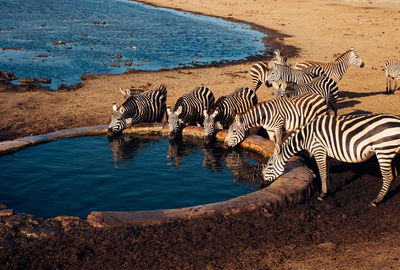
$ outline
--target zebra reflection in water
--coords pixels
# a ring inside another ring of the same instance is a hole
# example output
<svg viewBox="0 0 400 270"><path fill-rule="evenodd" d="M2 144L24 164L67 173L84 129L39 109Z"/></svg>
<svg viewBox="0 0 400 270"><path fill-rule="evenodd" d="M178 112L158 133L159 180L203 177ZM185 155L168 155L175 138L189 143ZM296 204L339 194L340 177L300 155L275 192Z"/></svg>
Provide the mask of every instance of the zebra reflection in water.
<svg viewBox="0 0 400 270"><path fill-rule="evenodd" d="M174 165L178 167L184 166L185 162L185 158L202 150L203 154L203 160L201 165L208 168L212 172L220 172L228 168L232 174L232 182L242 184L254 190L259 189L263 181L262 174L262 166L258 161L257 163L249 161L244 154L234 149L227 149L214 144L215 143L204 144L183 140L170 140L170 144L168 148L167 160L169 165Z"/></svg>
<svg viewBox="0 0 400 270"><path fill-rule="evenodd" d="M149 142L154 142L158 139L152 138L141 138L130 136L109 137L109 145L112 152L112 158L114 162L114 168L124 168L126 161L134 160L138 151L146 148L151 145Z"/></svg>

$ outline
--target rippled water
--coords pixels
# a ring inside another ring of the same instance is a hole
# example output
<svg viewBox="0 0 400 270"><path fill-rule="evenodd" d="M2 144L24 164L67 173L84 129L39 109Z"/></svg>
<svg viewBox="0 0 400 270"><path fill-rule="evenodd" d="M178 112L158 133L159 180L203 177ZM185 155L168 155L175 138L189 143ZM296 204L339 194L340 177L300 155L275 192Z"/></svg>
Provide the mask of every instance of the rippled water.
<svg viewBox="0 0 400 270"><path fill-rule="evenodd" d="M260 50L266 50L261 40L265 35L258 31L251 30L248 25L229 22L224 20L161 8L156 8L134 2L119 0L12 0L0 0L0 47L0 70L10 72L19 77L39 78L47 77L52 79L51 88L55 89L61 84L72 84L80 81L80 76L86 73L123 73L128 69L155 70L215 62L225 60L230 61L244 59L249 56L261 54Z"/></svg>
<svg viewBox="0 0 400 270"><path fill-rule="evenodd" d="M17 211L48 217L63 215L71 215L85 218L93 210L103 211L108 210L148 210L184 207L221 201L249 193L259 188L261 179L258 161L242 153L212 145L205 145L194 141L174 142L161 138L125 137L109 142L106 137L83 137L64 139L21 150L13 154L0 157L0 202Z"/></svg>

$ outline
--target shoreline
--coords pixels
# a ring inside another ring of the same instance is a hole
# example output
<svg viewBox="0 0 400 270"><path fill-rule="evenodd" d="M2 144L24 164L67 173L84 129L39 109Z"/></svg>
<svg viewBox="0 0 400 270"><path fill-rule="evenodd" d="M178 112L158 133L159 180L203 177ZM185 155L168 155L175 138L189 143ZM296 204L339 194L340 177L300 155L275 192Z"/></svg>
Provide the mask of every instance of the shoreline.
<svg viewBox="0 0 400 270"><path fill-rule="evenodd" d="M242 64L246 64L261 61L265 61L269 59L273 56L272 52L276 49L284 50L287 57L297 57L300 49L294 46L284 44L278 41L280 39L287 37L287 36L274 29L269 28L253 23L236 19L232 17L227 17L208 15L203 13L184 10L179 8L173 8L166 6L157 5L147 1L127 0L130 1L146 5L157 8L169 9L182 12L189 13L193 15L198 15L216 18L235 23L249 25L252 30L259 31L265 35L262 40L265 48L262 54L252 55L248 56L244 59L228 61L223 59L219 61L215 61L205 64L197 64L195 63L190 66L183 65L173 68L163 68L156 70L143 70L131 68L127 68L125 72L121 73L84 73L80 76L81 80L77 83L64 85L64 84L59 85L57 89L52 89L44 83L36 82L42 78L36 78L24 77L22 78L29 82L18 84L13 83L4 76L1 75L6 73L14 76L14 80L22 79L7 71L9 70L0 70L0 86L5 91L13 91L17 92L26 91L67 91L76 90L82 87L82 82L93 77L108 75L112 75L133 74L145 72L157 72L173 70L181 70L216 67L221 67Z"/></svg>

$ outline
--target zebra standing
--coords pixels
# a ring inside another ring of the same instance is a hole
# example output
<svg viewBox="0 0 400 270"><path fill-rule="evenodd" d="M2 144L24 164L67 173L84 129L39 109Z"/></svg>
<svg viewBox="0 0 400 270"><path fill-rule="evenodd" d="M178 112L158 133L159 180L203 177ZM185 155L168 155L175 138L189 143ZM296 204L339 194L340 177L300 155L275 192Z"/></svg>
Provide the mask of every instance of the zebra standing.
<svg viewBox="0 0 400 270"><path fill-rule="evenodd" d="M119 107L114 103L113 108L114 112L111 118L111 122L108 129L109 133L116 134L122 132L127 126L138 123L145 122L161 122L164 116L166 109L167 88L163 85L157 85L154 89L145 91L141 93L131 96Z"/></svg>
<svg viewBox="0 0 400 270"><path fill-rule="evenodd" d="M285 165L292 156L300 151L304 150L308 151L310 155L314 157L317 163L322 184L322 191L319 199L321 200L325 197L328 190L327 185L328 172L326 162L327 157L332 157L340 161L355 163L362 162L370 158L375 154L378 160L383 178L383 185L375 200L370 203L374 206L381 202L388 191L393 178L391 164L393 159L400 150L400 117L387 114L359 114L361 115L322 116L316 119L289 137L282 145L280 149L276 147L274 155L269 160L268 164L263 171L263 175L264 181L269 182L273 181L283 173Z"/></svg>
<svg viewBox="0 0 400 270"><path fill-rule="evenodd" d="M239 88L229 95L223 96L218 99L214 106L209 109L204 111L204 129L205 135L209 138L215 135L216 129L216 124L220 123L219 124L218 129L228 129L232 123L236 114L244 112L252 106L258 103L258 99L256 93L251 89L246 87L244 88Z"/></svg>
<svg viewBox="0 0 400 270"><path fill-rule="evenodd" d="M244 113L236 115L235 120L230 127L227 135L225 139L225 144L232 147L243 141L246 136L246 132L251 128L256 127L262 127L268 132L269 138L279 144L281 144L283 135L283 131L290 132L295 130L303 126L317 117L327 113L327 106L323 97L315 93L307 93L305 94L289 98L285 97L271 100L271 101L260 103L252 107Z"/></svg>
<svg viewBox="0 0 400 270"><path fill-rule="evenodd" d="M363 69L364 63L360 57L359 57L354 48L350 49L338 57L333 62L325 63L318 62L314 61L306 61L298 63L294 66L294 69L302 70L311 66L317 66L322 68L325 73L325 75L333 79L337 82L341 80L343 75L348 69L352 65L358 66Z"/></svg>
<svg viewBox="0 0 400 270"><path fill-rule="evenodd" d="M269 87L273 86L267 81L267 76L268 72L272 65L274 63L282 65L287 65L287 58L283 56L281 56L280 52L277 48L274 52L275 56L268 62L261 62L261 61L253 65L250 69L250 75L252 82L254 92L255 91L257 91L259 87L263 84L264 84L268 87Z"/></svg>
<svg viewBox="0 0 400 270"><path fill-rule="evenodd" d="M324 97L325 101L329 107L333 110L335 115L337 114L337 110L335 105L337 101L338 97L338 87L336 82L332 78L324 76L319 76L309 82L305 84L291 84L283 83L279 84L277 91L277 97L281 96L285 96L290 97L306 93L313 92L319 94Z"/></svg>
<svg viewBox="0 0 400 270"><path fill-rule="evenodd" d="M193 90L179 98L176 103L173 111L172 112L169 106L167 109L168 119L168 123L170 131L170 136L175 137L180 134L180 133L185 126L192 125L203 125L204 117L203 112L208 108L214 106L215 98L212 92L206 87L197 87Z"/></svg>
<svg viewBox="0 0 400 270"><path fill-rule="evenodd" d="M394 94L395 90L397 90L397 81L400 81L400 63L394 60L390 59L385 62L386 86L386 94ZM392 88L392 83L394 80L394 88Z"/></svg>
<svg viewBox="0 0 400 270"><path fill-rule="evenodd" d="M313 79L319 76L325 75L321 67L313 66L307 68L302 70L296 70L284 65L272 64L271 68L268 72L266 80L271 84L274 82L292 82L298 84L303 84L309 82Z"/></svg>

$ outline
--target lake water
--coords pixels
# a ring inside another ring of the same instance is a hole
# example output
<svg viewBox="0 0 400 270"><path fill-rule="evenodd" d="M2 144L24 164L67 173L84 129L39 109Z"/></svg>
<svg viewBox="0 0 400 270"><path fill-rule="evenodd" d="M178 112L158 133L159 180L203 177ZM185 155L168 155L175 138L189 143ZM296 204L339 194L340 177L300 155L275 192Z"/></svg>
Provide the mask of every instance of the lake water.
<svg viewBox="0 0 400 270"><path fill-rule="evenodd" d="M265 34L251 29L248 25L229 22L224 20L162 8L156 8L138 3L121 0L12 0L0 0L0 70L10 72L20 78L52 78L51 89L56 89L61 84L69 85L79 82L82 74L89 73L123 73L129 69L148 70L168 69L183 66L203 65L213 62L241 60L249 56L260 55L262 50L266 49L262 41Z"/></svg>
<svg viewBox="0 0 400 270"><path fill-rule="evenodd" d="M95 137L81 137L64 139L21 150L13 154L0 157L0 202L15 211L38 215L46 218L62 215L70 215L86 218L90 211L120 211L165 209L191 206L222 201L249 193L259 189L262 180L259 160L236 150L222 148L213 144L209 145L193 141L173 142L163 138L149 138L127 136L111 141L102 135Z"/></svg>

